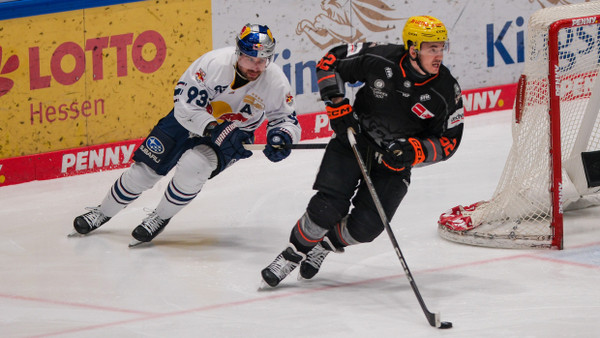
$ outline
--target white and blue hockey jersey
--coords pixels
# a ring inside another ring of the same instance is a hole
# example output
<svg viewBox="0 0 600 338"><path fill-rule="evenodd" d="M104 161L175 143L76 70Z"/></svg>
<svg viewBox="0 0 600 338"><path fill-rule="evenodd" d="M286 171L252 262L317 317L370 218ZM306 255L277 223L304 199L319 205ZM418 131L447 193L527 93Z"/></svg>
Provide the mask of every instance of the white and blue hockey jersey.
<svg viewBox="0 0 600 338"><path fill-rule="evenodd" d="M275 127L286 129L292 137L293 144L300 140L301 130L295 112L295 103L288 80L279 66L271 62L259 78L233 90L232 88L236 73L235 67L237 59L235 47L226 47L208 52L192 63L182 76L177 84L174 97L174 113L178 122L194 134L202 135L207 125L213 121L231 121L241 130L252 132L258 128L265 120L269 121L268 130Z"/></svg>

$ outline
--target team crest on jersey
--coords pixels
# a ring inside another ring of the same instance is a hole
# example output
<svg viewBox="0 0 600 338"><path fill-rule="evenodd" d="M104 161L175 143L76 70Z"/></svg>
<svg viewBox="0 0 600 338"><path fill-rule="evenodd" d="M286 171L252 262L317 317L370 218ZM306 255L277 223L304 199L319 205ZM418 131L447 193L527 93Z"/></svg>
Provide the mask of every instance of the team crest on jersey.
<svg viewBox="0 0 600 338"><path fill-rule="evenodd" d="M196 73L195 72L195 77L197 81L202 82L203 82L206 75L206 74L200 67Z"/></svg>
<svg viewBox="0 0 600 338"><path fill-rule="evenodd" d="M373 96L379 99L384 99L389 95L383 90L381 90L385 87L385 83L382 79L377 79L373 82L373 86L369 88L372 90Z"/></svg>
<svg viewBox="0 0 600 338"><path fill-rule="evenodd" d="M148 149L152 152L157 154L161 154L164 152L165 148L162 143L158 138L154 136L149 136L145 143L145 144Z"/></svg>
<svg viewBox="0 0 600 338"><path fill-rule="evenodd" d="M411 109L412 112L416 114L419 118L424 119L434 118L432 117L436 116L428 110L425 106L420 103L416 103Z"/></svg>
<svg viewBox="0 0 600 338"><path fill-rule="evenodd" d="M286 96L285 102L289 105L291 106L293 103L294 99L292 95L290 94L292 93L287 93Z"/></svg>
<svg viewBox="0 0 600 338"><path fill-rule="evenodd" d="M385 67L384 70L387 78L390 79L392 78L393 74L393 72L391 68L389 67Z"/></svg>

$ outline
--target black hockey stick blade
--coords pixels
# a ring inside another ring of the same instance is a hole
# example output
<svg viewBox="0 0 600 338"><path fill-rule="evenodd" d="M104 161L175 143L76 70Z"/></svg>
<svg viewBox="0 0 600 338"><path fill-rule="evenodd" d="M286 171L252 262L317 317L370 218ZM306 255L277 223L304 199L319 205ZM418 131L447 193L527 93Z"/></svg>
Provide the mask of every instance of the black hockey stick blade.
<svg viewBox="0 0 600 338"><path fill-rule="evenodd" d="M325 149L327 145L327 143L302 143L300 144L288 144L283 147L286 149ZM247 150L262 150L265 148L266 144L245 144L244 147Z"/></svg>
<svg viewBox="0 0 600 338"><path fill-rule="evenodd" d="M439 313L433 313L429 311L419 291L415 281L410 271L393 232L390 225L380 200L375 189L367 169L367 167L358 149L356 142L355 133L351 126L347 131L347 136L360 168L365 182L383 224L401 264L412 289L430 325L442 329L447 329L452 327L452 322L441 322Z"/></svg>

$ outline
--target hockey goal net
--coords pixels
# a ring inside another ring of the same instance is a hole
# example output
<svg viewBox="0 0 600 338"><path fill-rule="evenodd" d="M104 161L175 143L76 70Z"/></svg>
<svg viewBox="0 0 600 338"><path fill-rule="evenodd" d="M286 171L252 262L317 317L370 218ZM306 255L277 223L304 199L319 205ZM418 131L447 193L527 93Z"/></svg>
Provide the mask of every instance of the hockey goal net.
<svg viewBox="0 0 600 338"><path fill-rule="evenodd" d="M490 200L452 208L440 216L438 230L440 236L452 241L479 246L511 248L563 248L563 211L600 204L599 160L600 154L600 83L597 79L600 68L600 1L572 5L558 6L537 11L529 19L525 63L513 112L512 133L513 143L497 188Z"/></svg>

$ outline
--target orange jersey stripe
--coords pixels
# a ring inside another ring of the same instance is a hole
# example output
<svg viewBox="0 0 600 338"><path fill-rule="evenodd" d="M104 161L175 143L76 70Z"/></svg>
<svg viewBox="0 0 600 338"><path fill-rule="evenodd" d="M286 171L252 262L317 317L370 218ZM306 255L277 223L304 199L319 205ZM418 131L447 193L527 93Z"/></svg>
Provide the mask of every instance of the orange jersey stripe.
<svg viewBox="0 0 600 338"><path fill-rule="evenodd" d="M326 76L322 78L318 79L318 83L319 83L323 80L328 79L336 76L334 75L336 74L332 74L327 76Z"/></svg>

